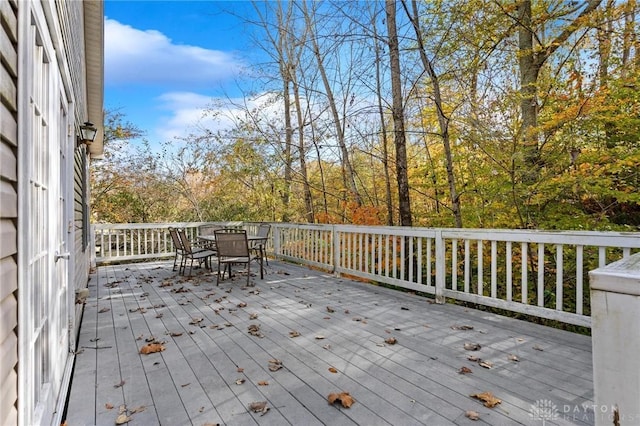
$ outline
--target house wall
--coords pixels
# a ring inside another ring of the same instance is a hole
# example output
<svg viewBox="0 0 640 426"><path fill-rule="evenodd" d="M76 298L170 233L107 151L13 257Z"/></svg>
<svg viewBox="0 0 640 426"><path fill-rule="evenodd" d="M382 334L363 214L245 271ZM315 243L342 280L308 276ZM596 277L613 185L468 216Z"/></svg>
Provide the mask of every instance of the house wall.
<svg viewBox="0 0 640 426"><path fill-rule="evenodd" d="M76 146L76 135L83 121L92 121L102 130L103 48L103 1L0 0L0 425L60 424L72 367L75 340L80 322L81 305L74 304L74 291L87 286L90 264L88 185L90 156L102 154L102 134L90 153L84 145Z"/></svg>
<svg viewBox="0 0 640 426"><path fill-rule="evenodd" d="M19 6L16 0L0 1L0 425L11 425L17 423L17 408L18 380L17 376L18 346L17 323L18 319L17 304L18 275L17 258L17 225L18 217L17 170L18 131L17 126L17 81L18 77L17 40L18 28L17 19Z"/></svg>

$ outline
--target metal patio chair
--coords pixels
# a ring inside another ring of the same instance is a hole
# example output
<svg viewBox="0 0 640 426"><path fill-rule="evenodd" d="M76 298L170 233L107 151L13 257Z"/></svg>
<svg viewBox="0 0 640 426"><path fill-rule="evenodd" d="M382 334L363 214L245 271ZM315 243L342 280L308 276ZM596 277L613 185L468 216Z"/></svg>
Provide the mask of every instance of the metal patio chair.
<svg viewBox="0 0 640 426"><path fill-rule="evenodd" d="M179 229L177 232L181 241L183 250L183 261L181 264L181 272L183 276L186 271L186 260L191 259L189 276L191 275L194 259L205 263L205 268L211 269L210 260L211 257L216 255L215 251L206 249L194 248L185 233L184 229Z"/></svg>
<svg viewBox="0 0 640 426"><path fill-rule="evenodd" d="M246 230L239 230L224 229L214 231L215 235L218 265L217 278L216 285L219 285L222 267L222 275L224 275L224 270L228 268L229 277L233 276L231 268L233 264L247 264L247 286L249 286L251 273L250 266L252 260L257 260L260 266L260 278L263 279L263 269L262 258L256 256L252 256L249 247Z"/></svg>

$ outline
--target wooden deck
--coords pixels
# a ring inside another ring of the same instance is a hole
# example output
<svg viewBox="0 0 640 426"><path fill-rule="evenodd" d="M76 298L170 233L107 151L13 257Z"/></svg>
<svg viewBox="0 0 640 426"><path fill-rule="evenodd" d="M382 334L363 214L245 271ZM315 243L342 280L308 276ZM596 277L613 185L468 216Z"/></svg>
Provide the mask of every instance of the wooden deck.
<svg viewBox="0 0 640 426"><path fill-rule="evenodd" d="M112 425L128 416L129 425L409 425L487 424L492 425L593 424L593 392L590 338L450 304L438 305L424 298L272 260L263 281L253 276L254 287L245 287L246 274L215 286L215 274L198 268L190 279L178 275L167 262L101 266L89 283L90 294L85 307L66 416L67 426ZM349 408L326 402L329 393L348 392L356 402ZM490 409L471 395L489 391L502 402ZM152 340L161 342L166 350L145 355L138 351ZM267 412L253 412L248 405L266 400ZM491 370L467 359L471 355L493 364ZM269 360L280 360L283 368L271 372ZM480 351L465 350L465 343L481 345ZM480 417L475 422L466 416L467 411L475 411ZM259 325L258 332L250 335L248 326ZM384 343L394 337L397 344ZM472 371L461 375L461 367Z"/></svg>

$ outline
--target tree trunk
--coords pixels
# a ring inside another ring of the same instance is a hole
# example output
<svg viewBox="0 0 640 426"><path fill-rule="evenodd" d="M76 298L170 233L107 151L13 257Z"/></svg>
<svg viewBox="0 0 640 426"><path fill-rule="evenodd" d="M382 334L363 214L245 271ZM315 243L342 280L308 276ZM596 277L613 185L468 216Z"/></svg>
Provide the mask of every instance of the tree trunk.
<svg viewBox="0 0 640 426"><path fill-rule="evenodd" d="M390 226L394 226L394 211L391 190L391 179L389 167L388 140L388 135L386 126L385 113L383 105L382 88L380 47L378 37L375 15L371 23L374 34L375 65L377 105L380 121L382 152L382 159L385 187L385 199L387 214L386 224Z"/></svg>
<svg viewBox="0 0 640 426"><path fill-rule="evenodd" d="M602 0L589 0L580 14L571 22L552 40L544 46L534 44L536 36L532 18L532 0L524 0L519 3L517 10L519 63L521 100L520 104L521 112L521 137L523 145L523 158L524 162L522 180L531 184L537 180L541 163L537 133L538 117L537 83L540 71L548 58L577 30L583 26L580 22L597 9ZM579 2L577 7L584 7Z"/></svg>
<svg viewBox="0 0 640 426"><path fill-rule="evenodd" d="M314 223L315 221L312 195L309 183L306 162L306 151L304 133L304 121L300 99L299 88L294 74L296 70L292 70L292 79L295 105L296 109L298 125L298 144L299 156L300 170L303 186L303 193L305 209L305 217L308 223Z"/></svg>
<svg viewBox="0 0 640 426"><path fill-rule="evenodd" d="M437 115L445 156L446 167L452 211L454 215L455 225L458 228L462 228L462 220L459 196L457 192L454 172L452 154L449 133L449 119L444 112L439 80L439 78L434 69L431 62L427 56L424 46L422 32L420 26L417 2L412 0L412 14L404 7L408 17L412 23L416 36L420 58L424 68L429 76L432 86Z"/></svg>
<svg viewBox="0 0 640 426"><path fill-rule="evenodd" d="M349 154L346 145L343 126L343 121L339 114L332 87L328 78L315 31L315 24L312 20L305 1L303 4L306 26L308 31L310 31L310 39L312 43L312 50L317 62L318 70L322 79L323 84L335 126L337 142L341 151L342 159L342 163L344 170L344 177L346 186L357 206L362 206L362 200L356 185L355 178L355 174L351 164Z"/></svg>
<svg viewBox="0 0 640 426"><path fill-rule="evenodd" d="M394 125L394 134L396 154L396 167L398 191L399 209L400 222L401 226L412 226L412 220L407 165L406 142L401 76L400 69L399 50L399 46L396 23L396 4L395 0L385 0L391 75L393 105L392 106L392 114Z"/></svg>

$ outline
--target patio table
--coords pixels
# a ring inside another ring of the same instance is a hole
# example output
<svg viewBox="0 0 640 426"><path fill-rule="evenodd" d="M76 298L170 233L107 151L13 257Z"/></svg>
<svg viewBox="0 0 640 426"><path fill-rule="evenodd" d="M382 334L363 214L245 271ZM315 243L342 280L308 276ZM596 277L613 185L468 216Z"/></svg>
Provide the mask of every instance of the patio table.
<svg viewBox="0 0 640 426"><path fill-rule="evenodd" d="M265 255L264 248L267 241L268 237L255 235L247 235L247 240L250 249L257 248L262 259L263 259ZM215 235L201 235L197 237L204 242L213 250L215 250ZM262 272L264 272L263 266L261 266L263 270Z"/></svg>

